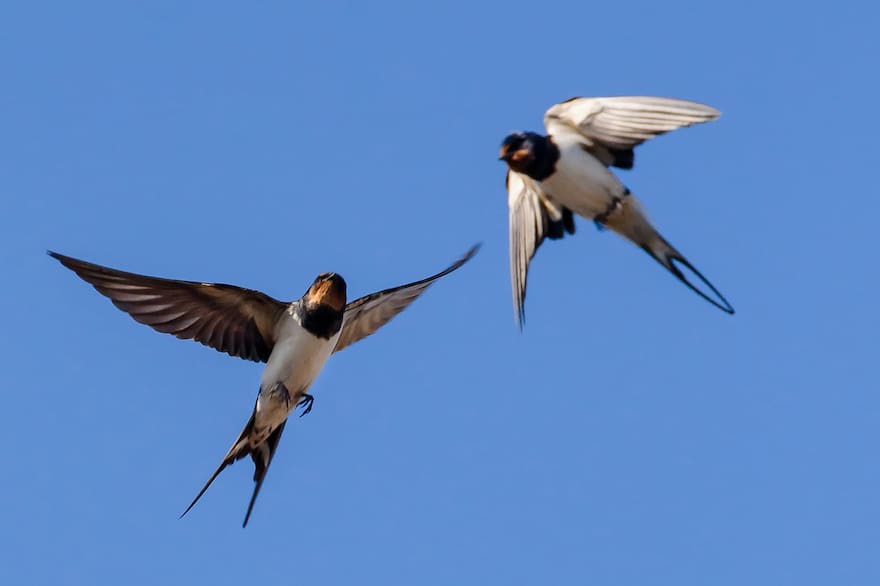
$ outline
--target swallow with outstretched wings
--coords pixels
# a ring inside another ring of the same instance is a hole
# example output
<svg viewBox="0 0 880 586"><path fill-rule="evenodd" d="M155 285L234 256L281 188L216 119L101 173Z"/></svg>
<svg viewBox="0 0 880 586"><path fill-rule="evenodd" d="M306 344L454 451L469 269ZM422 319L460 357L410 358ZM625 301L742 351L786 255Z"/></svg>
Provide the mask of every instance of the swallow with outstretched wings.
<svg viewBox="0 0 880 586"><path fill-rule="evenodd" d="M246 526L289 416L298 405L303 405L303 415L311 410L313 399L307 391L323 368L330 355L374 333L412 303L435 281L461 267L476 254L478 246L474 246L463 257L441 272L421 280L368 295L347 304L346 280L334 273L320 274L301 298L291 302L281 302L261 292L230 285L166 279L130 273L90 263L53 252L48 253L75 273L137 321L161 332L196 341L232 356L265 363L255 406L248 422L213 474L183 514L191 509L221 472L234 461L250 456L255 466L255 486L244 520Z"/></svg>

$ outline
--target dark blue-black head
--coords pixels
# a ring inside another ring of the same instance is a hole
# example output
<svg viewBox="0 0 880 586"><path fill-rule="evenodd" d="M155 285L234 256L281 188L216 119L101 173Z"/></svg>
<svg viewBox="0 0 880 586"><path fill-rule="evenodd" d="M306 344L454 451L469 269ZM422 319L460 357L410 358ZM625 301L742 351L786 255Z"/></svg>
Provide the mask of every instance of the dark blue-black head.
<svg viewBox="0 0 880 586"><path fill-rule="evenodd" d="M499 156L499 159L509 163L517 152L522 150L533 151L534 146L532 140L529 140L532 133L522 132L515 132L505 137L501 144Z"/></svg>
<svg viewBox="0 0 880 586"><path fill-rule="evenodd" d="M499 159L505 161L512 170L539 179L549 171L550 173L558 157L558 151L547 138L533 132L516 132L507 136L501 144Z"/></svg>

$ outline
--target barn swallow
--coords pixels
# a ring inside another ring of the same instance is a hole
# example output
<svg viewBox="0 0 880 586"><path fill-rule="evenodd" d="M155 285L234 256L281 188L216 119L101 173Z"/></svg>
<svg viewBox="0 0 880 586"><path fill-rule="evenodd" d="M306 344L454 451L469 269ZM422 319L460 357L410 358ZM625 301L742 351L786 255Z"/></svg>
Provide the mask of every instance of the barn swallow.
<svg viewBox="0 0 880 586"><path fill-rule="evenodd" d="M733 315L734 310L721 293L675 248L651 224L638 201L608 167L631 169L634 164L634 147L654 137L673 130L716 119L721 113L710 106L684 100L654 97L610 97L586 98L578 97L555 105L545 112L544 120L547 136L531 132L519 132L508 135L501 146L499 159L508 163L507 182L509 214L509 254L514 307L518 326L522 329L528 265L544 238L557 239L575 232L574 214L593 220L599 228L607 227L643 249L689 288L723 311ZM715 298L693 284L678 265L687 269L701 281Z"/></svg>
<svg viewBox="0 0 880 586"><path fill-rule="evenodd" d="M160 332L172 334L181 339L191 339L235 357L266 363L252 415L220 464L181 517L192 508L222 471L235 461L250 455L255 467L253 493L243 522L246 526L289 416L299 405L304 407L303 415L311 409L313 398L307 391L322 369L330 355L374 333L412 303L434 282L458 269L474 256L478 249L478 244L457 261L441 272L421 280L368 295L346 304L346 281L336 273L320 274L300 299L290 302L281 302L261 292L230 285L173 280L130 273L90 263L53 252L49 253L137 321Z"/></svg>

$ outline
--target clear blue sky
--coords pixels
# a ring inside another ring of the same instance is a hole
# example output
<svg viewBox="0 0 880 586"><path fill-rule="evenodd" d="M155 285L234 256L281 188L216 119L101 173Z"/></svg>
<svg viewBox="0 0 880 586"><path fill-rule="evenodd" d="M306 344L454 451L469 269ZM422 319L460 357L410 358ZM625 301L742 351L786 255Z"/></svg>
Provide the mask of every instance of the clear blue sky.
<svg viewBox="0 0 880 586"><path fill-rule="evenodd" d="M324 584L857 585L880 584L880 389L878 384L877 107L877 8L867 3L634 2L448 2L335 2L17 2L0 7L0 160L3 335L0 581L4 584ZM319 271L344 274L354 297L442 269L477 240L483 251L375 336L333 357L314 387L315 411L289 425L247 530L240 526L252 485L249 461L228 468L187 518L177 518L222 457L250 413L262 367L139 326L45 254L46 248L140 273L241 284L284 299L297 298ZM691 294L635 247L581 220L576 238L545 244L532 267L525 335L515 332L508 279L506 194L497 145L511 129L540 129L544 109L572 95L660 94L704 101L723 111L720 121L665 136L639 150L636 170L622 173L663 231L729 298L739 313L730 318Z"/></svg>

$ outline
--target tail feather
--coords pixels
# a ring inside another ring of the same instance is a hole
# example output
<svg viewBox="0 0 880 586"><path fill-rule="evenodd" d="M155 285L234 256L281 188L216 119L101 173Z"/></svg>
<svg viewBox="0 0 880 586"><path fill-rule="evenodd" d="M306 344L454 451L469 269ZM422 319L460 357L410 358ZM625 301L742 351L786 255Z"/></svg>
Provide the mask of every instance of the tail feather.
<svg viewBox="0 0 880 586"><path fill-rule="evenodd" d="M663 266L680 281L699 296L721 310L729 314L734 314L735 310L732 306L714 285L680 253L664 239L658 235L658 240L651 245L647 244L641 246L648 254ZM675 263L682 265L700 280L717 298L716 300L692 283Z"/></svg>
<svg viewBox="0 0 880 586"><path fill-rule="evenodd" d="M617 209L607 217L604 224L640 247L691 290L716 307L729 314L734 314L735 310L718 289L654 228L644 213L635 197L627 194ZM706 291L702 290L689 280L678 265L682 266L695 276L715 297L710 296Z"/></svg>
<svg viewBox="0 0 880 586"><path fill-rule="evenodd" d="M234 462L245 457L251 453L249 443L247 440L253 429L255 418L253 413L248 422L241 433L225 456L220 464L193 500L186 509L180 516L180 519L189 512L209 488L213 482L225 468Z"/></svg>
<svg viewBox="0 0 880 586"><path fill-rule="evenodd" d="M286 423L285 421L271 433L269 437L255 450L250 453L250 454L255 465L254 480L256 484L246 512L242 527L246 527L252 512L256 500L278 445Z"/></svg>

